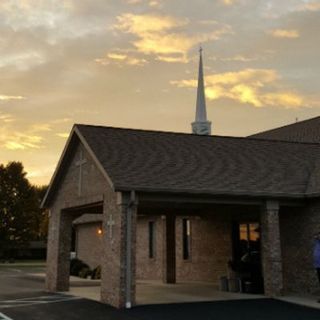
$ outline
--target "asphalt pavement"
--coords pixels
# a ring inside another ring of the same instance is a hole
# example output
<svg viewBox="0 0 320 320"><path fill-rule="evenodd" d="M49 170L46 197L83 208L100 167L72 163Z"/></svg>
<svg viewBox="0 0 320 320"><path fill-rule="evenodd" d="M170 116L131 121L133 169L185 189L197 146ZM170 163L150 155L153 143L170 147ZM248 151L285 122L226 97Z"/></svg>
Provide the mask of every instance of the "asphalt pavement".
<svg viewBox="0 0 320 320"><path fill-rule="evenodd" d="M320 310L271 299L263 299L184 303L157 305L138 306L128 310L118 310L110 306L94 301L77 297L67 294L48 294L45 290L43 281L28 279L25 274L36 271L31 267L0 267L0 320L88 320L192 320L196 319L207 320L287 320L320 320Z"/></svg>

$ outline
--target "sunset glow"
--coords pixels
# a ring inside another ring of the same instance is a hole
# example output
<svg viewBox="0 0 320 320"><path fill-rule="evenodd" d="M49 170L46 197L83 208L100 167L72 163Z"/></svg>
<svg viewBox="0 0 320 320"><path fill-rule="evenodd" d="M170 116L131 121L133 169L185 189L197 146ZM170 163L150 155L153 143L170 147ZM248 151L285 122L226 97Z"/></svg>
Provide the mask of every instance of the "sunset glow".
<svg viewBox="0 0 320 320"><path fill-rule="evenodd" d="M45 1L41 0L1 0L0 8L0 163L11 161L22 161L32 182L39 184L48 183L73 124L80 123L183 132L191 132L190 123L194 120L198 65L198 51L200 43L204 50L203 54L208 118L213 124L213 134L244 136L278 126L320 115L320 76L318 31L320 27L320 1L294 0L275 1L227 0L203 0L196 2L157 0L95 0L91 1L77 0Z"/></svg>

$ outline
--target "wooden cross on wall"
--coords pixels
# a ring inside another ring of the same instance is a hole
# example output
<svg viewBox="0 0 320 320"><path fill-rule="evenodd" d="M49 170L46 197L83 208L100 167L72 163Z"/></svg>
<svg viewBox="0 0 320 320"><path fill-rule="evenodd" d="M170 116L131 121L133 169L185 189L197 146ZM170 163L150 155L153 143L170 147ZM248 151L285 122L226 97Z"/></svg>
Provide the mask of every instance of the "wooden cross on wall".
<svg viewBox="0 0 320 320"><path fill-rule="evenodd" d="M78 189L78 195L81 196L82 190L82 176L83 172L82 169L83 165L87 162L85 158L83 158L83 152L84 151L80 150L80 157L78 161L76 161L76 166L79 167L79 172Z"/></svg>

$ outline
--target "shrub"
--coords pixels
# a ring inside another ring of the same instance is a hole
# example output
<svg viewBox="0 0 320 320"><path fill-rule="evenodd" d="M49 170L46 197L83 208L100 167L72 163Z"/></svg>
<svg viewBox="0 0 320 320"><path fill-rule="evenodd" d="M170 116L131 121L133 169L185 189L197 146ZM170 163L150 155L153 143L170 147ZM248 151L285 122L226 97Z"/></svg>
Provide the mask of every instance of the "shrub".
<svg viewBox="0 0 320 320"><path fill-rule="evenodd" d="M88 268L86 269L90 270L89 266L81 260L76 258L75 258L70 261L70 275L77 276L79 276L80 271L85 268Z"/></svg>
<svg viewBox="0 0 320 320"><path fill-rule="evenodd" d="M81 278L85 278L85 279L89 276L90 276L92 272L91 271L88 267L83 267L79 272L79 277Z"/></svg>
<svg viewBox="0 0 320 320"><path fill-rule="evenodd" d="M93 270L91 275L91 279L101 279L101 267L100 265L98 266Z"/></svg>

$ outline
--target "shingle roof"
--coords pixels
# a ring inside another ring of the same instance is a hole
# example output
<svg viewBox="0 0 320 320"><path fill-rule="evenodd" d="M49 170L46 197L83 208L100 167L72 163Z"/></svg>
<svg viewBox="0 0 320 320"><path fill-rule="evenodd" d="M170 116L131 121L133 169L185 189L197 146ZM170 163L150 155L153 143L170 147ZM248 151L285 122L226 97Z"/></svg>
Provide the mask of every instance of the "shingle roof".
<svg viewBox="0 0 320 320"><path fill-rule="evenodd" d="M316 117L314 118L302 121L292 124L270 130L258 133L250 136L251 138L257 138L287 141L298 142L320 143L320 117Z"/></svg>
<svg viewBox="0 0 320 320"><path fill-rule="evenodd" d="M253 196L265 195L293 197L303 196L319 190L319 184L317 179L313 179L311 185L309 179L316 167L316 162L320 157L320 147L316 144L297 143L263 140L259 139L213 136L204 136L185 134L83 125L76 125L76 127L91 149L111 179L116 190L126 190L168 192L178 192L231 195L238 194Z"/></svg>

